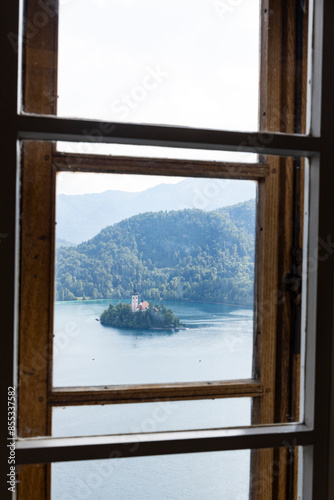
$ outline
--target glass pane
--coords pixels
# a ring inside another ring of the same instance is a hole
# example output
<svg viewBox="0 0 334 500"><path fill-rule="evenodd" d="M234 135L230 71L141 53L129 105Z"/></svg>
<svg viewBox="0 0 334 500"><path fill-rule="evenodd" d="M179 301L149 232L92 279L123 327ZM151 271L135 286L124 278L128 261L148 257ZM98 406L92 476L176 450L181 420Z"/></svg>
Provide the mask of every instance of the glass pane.
<svg viewBox="0 0 334 500"><path fill-rule="evenodd" d="M250 378L252 372L256 199L257 182L220 179L207 179L109 174L108 184L103 176L102 187L111 189L102 193L84 194L91 186L92 178L86 174L60 173L57 182L56 237L57 242L55 323L54 334L54 386L67 386L154 383ZM67 179L72 177L76 188L80 186L83 194L69 195L60 194ZM99 174L95 174L95 183L99 183Z"/></svg>
<svg viewBox="0 0 334 500"><path fill-rule="evenodd" d="M245 2L226 2L197 0L165 1L142 0L112 1L73 0L69 2L60 2L59 17L58 96L58 116L100 119L107 121L178 125L206 128L253 131L258 129L259 59L259 22L260 0L249 0Z"/></svg>
<svg viewBox="0 0 334 500"><path fill-rule="evenodd" d="M51 499L56 500L69 500L75 498L97 498L104 500L114 498L146 500L151 499L202 499L206 498L215 499L249 498L250 452L246 450L220 453L209 453L163 457L132 458L128 460L109 460L62 463L52 464L52 482Z"/></svg>
<svg viewBox="0 0 334 500"><path fill-rule="evenodd" d="M145 403L126 404L60 407L54 407L52 411L52 435L56 437L83 435L124 434L129 433L174 431L179 430L189 430L209 428L237 427L250 425L251 402L250 398L224 399L192 401L176 401Z"/></svg>
<svg viewBox="0 0 334 500"><path fill-rule="evenodd" d="M167 456L137 457L106 460L97 460L53 463L51 467L51 500L93 499L106 500L112 499L141 500L161 499L209 500L250 500L265 492L269 495L271 491L290 499L303 497L303 455L306 451L301 447L295 447L289 443L284 443L288 448L255 450L254 462L252 464L252 452L248 450L172 455ZM19 491L31 485L31 481L43 473L43 465L19 466ZM261 468L256 460L256 453L262 453ZM113 451L111 457L118 457L117 451Z"/></svg>
<svg viewBox="0 0 334 500"><path fill-rule="evenodd" d="M269 9L261 8L261 0L159 0L126 0L61 0L58 5L27 0L25 4L25 21L23 31L23 112L66 117L90 118L117 123L146 123L253 132L257 130L290 133L308 133L310 119L306 121L307 95L310 91L308 60L308 35L313 19L307 2L299 2L293 12L276 5ZM10 32L7 39L17 53L19 41L16 34ZM276 96L282 94L286 97L277 102ZM289 43L282 33L289 34ZM287 94L283 89L292 89ZM260 54L262 55L260 76Z"/></svg>

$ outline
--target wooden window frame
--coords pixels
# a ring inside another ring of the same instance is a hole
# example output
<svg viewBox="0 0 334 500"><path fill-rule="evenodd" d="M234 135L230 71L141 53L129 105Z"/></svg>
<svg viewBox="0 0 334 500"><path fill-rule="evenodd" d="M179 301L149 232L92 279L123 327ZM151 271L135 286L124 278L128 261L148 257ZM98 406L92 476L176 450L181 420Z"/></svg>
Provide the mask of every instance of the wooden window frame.
<svg viewBox="0 0 334 500"><path fill-rule="evenodd" d="M154 401L196 399L243 396L253 398L252 423L259 425L285 422L287 414L298 422L298 396L293 409L289 400L291 381L295 383L294 391L298 394L299 357L291 354L289 346L291 333L291 298L284 288L284 276L291 271L290 255L292 243L289 227L280 221L280 213L285 223L291 219L294 200L295 162L291 159L263 156L260 164L252 165L172 160L117 158L99 155L58 154L49 142L35 146L26 142L23 149L22 200L22 247L26 249L22 255L21 298L20 360L21 368L19 386L26 389L19 394L18 436L26 437L51 434L51 418L52 406L62 404L104 404ZM227 382L110 387L104 388L52 388L53 285L55 188L55 177L58 170L106 172L156 174L249 179L258 181L258 215L256 231L256 308L255 312L253 380ZM291 8L285 13L283 2L276 5L275 21L268 15L262 15L262 37L261 90L260 109L260 124L262 131L274 129L295 132L290 116L295 108L295 81L285 74L283 66L289 57L295 34L293 29L287 44L281 42L282 32L286 22L290 20L290 29L295 23ZM24 108L26 112L56 114L55 95L56 83L57 21L55 16L51 28L47 27L45 36L41 33L42 39L27 43L24 62ZM252 500L270 497L275 487L270 469L274 462L285 464L287 450L252 452L252 475L260 469L266 480L260 491L252 488ZM278 474L280 489L292 488L296 492L295 478L296 474L294 461L289 472L284 464ZM39 371L29 368L38 339L40 351L46 362ZM45 88L45 81L53 82L49 94L43 92L44 100L40 99L38 89ZM277 114L271 114L272 109L284 110L288 106L288 110L278 124ZM27 14L32 18L36 9L36 0L28 4ZM270 12L271 3L264 0L261 10ZM43 290L44 304L41 313L39 290ZM282 102L284 87L292 94ZM49 474L45 468L45 486L47 490ZM46 241L39 241L42 226ZM283 331L279 340L279 314ZM269 77L279 71L280 77L273 80ZM43 255L44 269L36 255ZM292 366L282 360L292 358ZM279 299L285 307L280 313ZM43 66L38 73L39 61L43 61ZM42 42L47 50L39 51ZM43 210L38 209L42 199ZM285 264L279 268L279 259ZM22 473L20 483L25 483ZM279 387L277 380L284 382ZM300 226L298 236L303 232Z"/></svg>
<svg viewBox="0 0 334 500"><path fill-rule="evenodd" d="M230 397L253 397L253 424L271 424L275 422L275 403L276 391L275 368L278 273L277 263L278 257L280 168L276 157L267 157L268 163L250 164L120 157L59 153L50 142L23 142L22 157L22 200L21 243L24 250L21 255L20 342L20 364L19 395L18 435L23 438L51 435L52 408L61 405L134 403L139 402L206 399ZM257 274L254 346L254 378L247 380L97 387L52 388L53 314L56 174L62 171L70 171L132 174L188 176L206 178L227 178L257 181L258 189L256 235L256 264ZM255 479L252 498L267 498L273 488L271 467L275 461L274 450L269 450L253 453L253 476L258 477L254 470L260 468L262 473L261 490ZM31 480L32 467L26 467L19 473L19 498L25 499L26 482ZM49 494L50 468L46 466L40 468L39 488ZM287 472L283 470L278 477L282 478ZM286 463L279 457L279 464Z"/></svg>
<svg viewBox="0 0 334 500"><path fill-rule="evenodd" d="M316 140L320 135L320 117L325 116L320 114L320 85L316 71L322 72L321 64L316 61L312 100L312 129L313 137L298 137L291 135L282 137L278 134L272 134L272 141L269 147L263 146L263 151L281 154L293 153L312 157L310 174L312 182L310 197L311 216L310 236L314 237L318 232L316 217L317 211L317 197L319 190L322 201L320 215L324 216L319 228L320 235L326 236L326 229L332 227L326 223L325 213L328 208L328 187L323 182L320 189L318 185L319 177L319 158L315 154L320 151L322 155L322 179L332 179L330 172L330 151L324 144L324 140ZM318 417L325 408L329 420L329 402L324 401L329 393L328 376L330 369L331 338L328 334L322 342L317 336L317 382L316 401L318 405L315 422L316 436L313 435L312 427L314 407L311 406L315 396L310 388L306 395L306 411L305 424L295 428L290 427L290 435L296 439L296 445L314 445L314 455L322 465L329 456L328 447L325 443L328 432L328 420L325 431L321 431L321 424L326 419ZM51 119L21 117L10 130L15 130L14 136L23 139L53 139L82 140L82 128L97 125L92 121L58 120L58 124ZM331 276L332 264L330 260L319 266L318 288L313 275L309 278L308 311L309 320L308 333L312 333L310 342L314 342L315 335L311 328L315 328L314 306L310 300L314 299L314 290L318 291L317 309L323 313L318 320L319 327L324 323L323 316L332 325L326 310L331 303L333 292L327 276ZM235 149L249 136L236 133L208 133L200 130L191 141L187 132L175 130L165 136L170 142L174 133L174 145L192 143L193 147L219 147L219 138L221 147ZM125 141L131 142L135 140L144 143L159 141L159 135L163 137L163 130L158 131L153 128L125 126L118 131ZM242 447L256 448L260 445L269 446L277 445L279 432L289 436L288 425L282 430L278 431L273 428L261 442L261 438L266 433L260 430L256 435L255 444L251 440L251 432L244 438ZM323 17L323 2L319 2L315 7L315 42L316 54L321 55L321 36L323 19L326 33L330 37L330 22ZM49 445L39 440L40 447L35 441L23 441L18 448L25 452L27 464L37 460L38 452L33 460L34 451L39 449L50 450L48 457L52 459L52 450L57 448L56 444L51 444L49 439ZM324 498L332 486L328 478L328 465L320 472L320 466L315 467L315 479L327 478L327 486L322 485L321 495L313 498ZM325 95L325 104L331 102L329 90L330 73L325 68L324 75L329 77L321 82ZM306 375L307 382L313 382L312 363L312 354L309 349L307 353L308 368ZM330 129L326 120L322 118L323 128L323 136L326 141L330 136ZM320 290L324 283L331 292L327 297ZM105 141L115 140L115 135L106 134ZM246 142L243 150L257 150ZM329 62L329 48L324 53L325 63ZM253 139L261 141L261 134L252 134ZM238 436L236 431L232 440L237 447ZM325 2L327 13L332 14L331 6ZM152 132L147 140L143 138L150 129ZM321 375L320 362L325 369L325 374ZM220 445L220 449L227 449L229 444ZM14 18L18 19L17 11L13 8ZM315 248L313 244L309 241L309 249ZM321 382L324 382L325 390L321 389ZM325 458L320 455L327 449ZM323 298L324 304L320 304ZM314 485L314 495L316 490Z"/></svg>

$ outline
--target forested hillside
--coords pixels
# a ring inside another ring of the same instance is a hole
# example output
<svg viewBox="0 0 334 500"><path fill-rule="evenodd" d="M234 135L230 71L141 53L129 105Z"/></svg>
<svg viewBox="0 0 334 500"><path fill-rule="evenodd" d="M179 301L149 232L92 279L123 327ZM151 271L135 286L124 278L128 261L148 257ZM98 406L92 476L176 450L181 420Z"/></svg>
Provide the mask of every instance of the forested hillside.
<svg viewBox="0 0 334 500"><path fill-rule="evenodd" d="M56 300L74 300L78 298L130 298L134 282L144 300L157 299L173 299L221 302L234 304L251 305L253 301L253 294L255 239L255 199L208 213L198 209L152 212L137 215L105 228L91 240L72 247L61 247L57 251L56 286Z"/></svg>
<svg viewBox="0 0 334 500"><path fill-rule="evenodd" d="M57 228L56 235L57 240L61 239L78 244L93 237L101 230L107 226L114 224L137 214L155 211L164 211L181 210L191 208L198 208L207 211L216 210L220 207L230 206L243 200L255 197L256 184L252 181L217 179L188 178L176 184L162 184L137 192L131 192L111 190L100 193L96 193L77 195L67 195L61 194L57 196L56 211Z"/></svg>

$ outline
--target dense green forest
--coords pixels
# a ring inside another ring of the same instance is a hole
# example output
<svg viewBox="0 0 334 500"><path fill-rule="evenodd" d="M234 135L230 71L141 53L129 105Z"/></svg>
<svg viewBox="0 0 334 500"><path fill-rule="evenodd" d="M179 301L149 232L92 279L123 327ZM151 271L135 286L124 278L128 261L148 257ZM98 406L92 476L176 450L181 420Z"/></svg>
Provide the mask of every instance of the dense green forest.
<svg viewBox="0 0 334 500"><path fill-rule="evenodd" d="M121 304L121 303L114 306L111 304L108 309L103 312L100 318L101 324L121 328L147 329L152 328L166 329L179 327L180 323L179 319L173 313L171 309L168 309L164 306L160 306L156 305L154 308L150 303L150 308L144 311L132 312L130 304Z"/></svg>
<svg viewBox="0 0 334 500"><path fill-rule="evenodd" d="M196 209L188 209L177 211L148 212L131 217L104 229L92 239L76 246L58 248L56 258L56 300L74 300L80 298L124 298L129 299L135 282L142 298L148 301L157 299L207 301L246 305L253 304L255 241L255 199L243 203L209 212Z"/></svg>

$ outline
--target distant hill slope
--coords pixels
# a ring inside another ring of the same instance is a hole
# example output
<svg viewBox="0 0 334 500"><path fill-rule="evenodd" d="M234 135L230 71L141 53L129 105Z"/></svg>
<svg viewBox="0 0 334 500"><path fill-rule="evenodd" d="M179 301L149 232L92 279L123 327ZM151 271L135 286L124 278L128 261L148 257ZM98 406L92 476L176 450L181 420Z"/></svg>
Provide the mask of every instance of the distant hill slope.
<svg viewBox="0 0 334 500"><path fill-rule="evenodd" d="M231 206L219 208L218 212L230 218L230 220L236 224L238 228L242 228L246 230L249 234L254 234L255 220L255 199L250 199L250 200Z"/></svg>
<svg viewBox="0 0 334 500"><path fill-rule="evenodd" d="M255 183L250 181L207 179L197 179L193 178L182 181L177 184L161 184L152 188L139 192L107 191L100 193L77 195L57 195L57 211L56 213L57 227L56 238L78 243L88 240L98 233L103 228L139 213L166 210L180 210L188 208L196 208L208 211L216 210L221 207L235 204L243 200L255 197Z"/></svg>
<svg viewBox="0 0 334 500"><path fill-rule="evenodd" d="M58 238L56 240L56 248L63 246L75 246L75 243L62 239Z"/></svg>
<svg viewBox="0 0 334 500"><path fill-rule="evenodd" d="M177 211L152 212L136 215L104 229L92 239L73 247L64 247L57 250L56 300L72 300L79 297L94 298L130 298L133 284L137 283L141 296L146 300L163 298L168 299L200 300L247 305L252 304L253 296L255 237L255 199L242 204L215 211L207 212L197 209L188 209Z"/></svg>

